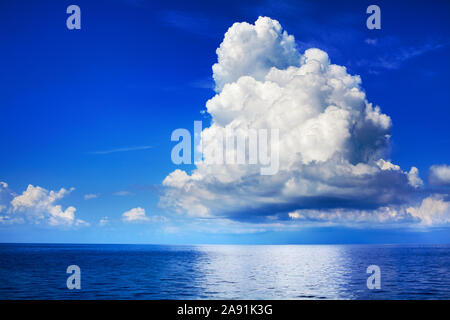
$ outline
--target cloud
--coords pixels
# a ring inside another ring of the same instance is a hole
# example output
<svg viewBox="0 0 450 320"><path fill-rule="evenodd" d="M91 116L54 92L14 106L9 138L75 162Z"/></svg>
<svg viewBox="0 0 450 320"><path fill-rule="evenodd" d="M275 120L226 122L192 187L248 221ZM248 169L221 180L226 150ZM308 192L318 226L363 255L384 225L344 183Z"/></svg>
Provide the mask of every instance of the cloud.
<svg viewBox="0 0 450 320"><path fill-rule="evenodd" d="M441 195L434 195L424 199L419 207L411 207L407 209L407 212L413 216L419 218L422 225L428 226L437 225L442 225L450 223L450 202L444 200Z"/></svg>
<svg viewBox="0 0 450 320"><path fill-rule="evenodd" d="M316 222L328 224L353 224L356 222L362 224L369 224L372 226L403 223L406 224L424 226L441 226L450 223L450 202L444 200L441 195L434 195L424 198L418 206L409 206L405 205L390 207L383 207L373 210L352 210L336 209L328 211L314 210L297 210L289 213L288 216L293 220L299 222Z"/></svg>
<svg viewBox="0 0 450 320"><path fill-rule="evenodd" d="M117 191L119 192L114 192L113 195L118 196L125 196L132 195L132 193L128 191Z"/></svg>
<svg viewBox="0 0 450 320"><path fill-rule="evenodd" d="M263 80L268 71L273 67L284 69L290 66L298 65L300 61L300 56L298 52L295 48L295 40L293 36L287 34L282 28L278 21L266 17L257 19L254 25L245 22L241 23L236 23L226 32L225 37L219 48L217 49L218 61L212 68L217 91L221 91L224 85L228 83L233 83L241 77L246 75L258 80Z"/></svg>
<svg viewBox="0 0 450 320"><path fill-rule="evenodd" d="M418 168L414 167L411 167L410 171L407 173L408 177L408 180L409 184L415 188L418 188L423 186L423 182L421 178L419 176L419 172Z"/></svg>
<svg viewBox="0 0 450 320"><path fill-rule="evenodd" d="M419 45L409 46L402 44L400 40L394 37L384 37L386 38L374 39L365 39L365 43L375 47L378 53L376 56L371 59L362 59L356 62L357 67L358 66L368 67L370 73L377 73L383 70L396 70L400 68L408 61L412 59L440 49L446 46L448 43L439 43L435 41L431 41Z"/></svg>
<svg viewBox="0 0 450 320"><path fill-rule="evenodd" d="M9 215L4 215L0 216L0 224L10 225L11 224L21 224L25 223L25 222L24 218L20 217L17 217Z"/></svg>
<svg viewBox="0 0 450 320"><path fill-rule="evenodd" d="M0 181L0 204L4 205L6 203L10 201L10 196L11 198L12 194L9 190L8 184L6 182Z"/></svg>
<svg viewBox="0 0 450 320"><path fill-rule="evenodd" d="M169 222L169 220L166 216L158 215L153 215L148 217L150 222L155 223L165 223Z"/></svg>
<svg viewBox="0 0 450 320"><path fill-rule="evenodd" d="M11 199L14 197L14 194L10 191L7 183L5 182L0 181L0 215L0 223L4 224L17 223L17 222L24 223L23 219L19 220L16 219L8 214Z"/></svg>
<svg viewBox="0 0 450 320"><path fill-rule="evenodd" d="M377 40L375 37L374 39L370 38L367 38L363 41L367 44L371 45L375 45L377 44Z"/></svg>
<svg viewBox="0 0 450 320"><path fill-rule="evenodd" d="M145 209L144 209L140 207L137 207L123 213L122 216L122 220L125 222L140 222L161 223L165 223L169 221L167 217L159 215L155 215L149 216L146 215Z"/></svg>
<svg viewBox="0 0 450 320"><path fill-rule="evenodd" d="M105 216L106 217L102 217L99 221L99 226L102 227L103 227L109 224L109 217Z"/></svg>
<svg viewBox="0 0 450 320"><path fill-rule="evenodd" d="M370 210L407 203L422 184L418 170L414 167L407 171L387 160L388 156L392 126L391 118L382 112L380 107L366 100L360 76L348 74L346 67L332 64L326 52L315 48L308 49L301 54L296 50L294 37L286 32L276 20L260 17L254 25L247 23L235 23L227 32L217 52L218 61L213 67L213 74L216 84L216 95L206 103L206 110L212 119L210 127L204 129L201 134L203 149L223 149L222 141L217 137L224 136L228 130L241 133L244 138L248 129L279 129L279 172L272 176L260 176L260 165L207 165L209 155L204 153L205 161L197 163L191 174L177 168L162 181L165 188L159 205L173 211L195 217L231 219L237 221L263 222L272 219L288 219L288 213L298 210L309 210L332 213L335 209L357 210Z"/></svg>
<svg viewBox="0 0 450 320"><path fill-rule="evenodd" d="M80 219L75 218L76 207L70 206L63 210L61 205L54 204L59 200L69 194L74 188L68 189L62 188L58 191L50 191L38 186L34 186L30 184L22 194L14 196L10 203L10 214L9 218L27 220L35 223L39 223L43 221L53 226L85 226L90 224ZM22 214L22 216L17 215Z"/></svg>
<svg viewBox="0 0 450 320"><path fill-rule="evenodd" d="M336 224L340 225L344 224L348 224L352 225L356 223L361 224L370 224L370 226L404 223L413 223L417 222L415 218L404 209L388 207L381 207L374 210L359 210L335 209L327 211L317 210L297 210L288 214L291 219L300 222L313 222L332 225Z"/></svg>
<svg viewBox="0 0 450 320"><path fill-rule="evenodd" d="M84 197L85 200L94 199L99 197L99 194L85 194Z"/></svg>
<svg viewBox="0 0 450 320"><path fill-rule="evenodd" d="M152 148L152 146L137 146L135 147L129 147L113 149L102 151L98 151L90 152L90 154L95 154L100 155L113 153L122 152L133 151L144 150Z"/></svg>
<svg viewBox="0 0 450 320"><path fill-rule="evenodd" d="M450 186L450 166L448 165L434 165L430 167L429 172L429 180L430 184L438 186Z"/></svg>
<svg viewBox="0 0 450 320"><path fill-rule="evenodd" d="M137 207L123 213L122 216L123 221L128 222L139 222L148 221L149 219L146 215L145 211L146 210L140 207Z"/></svg>

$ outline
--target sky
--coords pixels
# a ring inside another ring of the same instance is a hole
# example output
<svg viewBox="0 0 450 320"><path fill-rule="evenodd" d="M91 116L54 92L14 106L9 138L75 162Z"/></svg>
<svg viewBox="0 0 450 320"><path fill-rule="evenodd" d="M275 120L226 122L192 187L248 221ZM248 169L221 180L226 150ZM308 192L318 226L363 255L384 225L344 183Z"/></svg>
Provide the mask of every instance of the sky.
<svg viewBox="0 0 450 320"><path fill-rule="evenodd" d="M450 5L448 1L250 1L152 1L137 0L89 1L5 1L0 2L0 242L193 244L198 243L267 244L336 243L450 243L450 137L449 133ZM195 121L203 121L203 146L218 146L220 133L229 128L280 129L279 171L271 176L260 175L258 165L175 164L170 156L177 141L170 141L173 131L182 127L193 133ZM381 30L366 28L366 8L373 3L381 8ZM66 8L73 3L81 8L81 29L68 30Z"/></svg>

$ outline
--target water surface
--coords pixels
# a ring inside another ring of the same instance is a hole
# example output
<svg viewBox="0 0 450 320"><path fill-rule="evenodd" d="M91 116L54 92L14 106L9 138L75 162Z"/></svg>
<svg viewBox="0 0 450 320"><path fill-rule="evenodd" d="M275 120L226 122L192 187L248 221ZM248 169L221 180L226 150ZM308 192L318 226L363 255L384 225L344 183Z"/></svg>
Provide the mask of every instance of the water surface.
<svg viewBox="0 0 450 320"><path fill-rule="evenodd" d="M210 245L188 246L131 245L0 244L0 299L450 299L450 245L423 246L359 245ZM81 290L68 290L66 286L66 267L75 264L81 268ZM366 267L374 264L381 268L381 290L368 290L366 284Z"/></svg>

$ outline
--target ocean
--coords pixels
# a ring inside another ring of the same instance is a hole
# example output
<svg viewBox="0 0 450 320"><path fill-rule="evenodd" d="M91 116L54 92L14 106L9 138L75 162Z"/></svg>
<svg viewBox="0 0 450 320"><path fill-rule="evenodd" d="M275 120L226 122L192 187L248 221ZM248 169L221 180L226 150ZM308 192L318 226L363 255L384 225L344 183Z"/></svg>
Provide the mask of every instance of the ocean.
<svg viewBox="0 0 450 320"><path fill-rule="evenodd" d="M450 245L185 245L172 246L168 245L29 244L0 244L0 299L450 299ZM66 280L71 274L65 272L70 265L78 265L81 271L80 278L81 289L68 290ZM369 265L380 266L380 289L369 290L366 283L369 275L366 270Z"/></svg>

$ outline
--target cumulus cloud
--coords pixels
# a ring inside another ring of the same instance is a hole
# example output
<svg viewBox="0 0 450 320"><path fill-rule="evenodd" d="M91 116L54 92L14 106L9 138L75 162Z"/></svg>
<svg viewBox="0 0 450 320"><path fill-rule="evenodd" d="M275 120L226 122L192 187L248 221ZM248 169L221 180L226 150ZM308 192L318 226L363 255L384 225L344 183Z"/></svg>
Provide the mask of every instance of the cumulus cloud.
<svg viewBox="0 0 450 320"><path fill-rule="evenodd" d="M146 210L140 207L137 207L123 213L122 216L123 221L128 222L139 222L148 221L149 219L146 215L145 211Z"/></svg>
<svg viewBox="0 0 450 320"><path fill-rule="evenodd" d="M450 166L448 165L434 165L430 167L429 172L429 180L430 184L438 186L450 186Z"/></svg>
<svg viewBox="0 0 450 320"><path fill-rule="evenodd" d="M423 186L423 182L421 178L419 176L419 172L418 168L414 167L411 167L410 171L406 172L401 170L400 166L394 164L389 161L385 161L384 159L381 159L376 162L379 167L383 170L388 170L401 172L403 174L407 176L408 181L409 185L415 188L418 188Z"/></svg>
<svg viewBox="0 0 450 320"><path fill-rule="evenodd" d="M199 217L218 217L236 220L262 220L275 216L280 218L301 209L329 211L333 209L369 210L407 202L413 192L423 184L416 167L406 171L387 160L392 126L391 118L382 112L380 107L368 101L364 92L360 76L349 74L344 66L332 64L327 53L312 47L301 54L296 50L294 37L286 32L276 20L261 16L253 25L248 23L235 23L227 32L217 52L218 61L213 67L213 76L216 83L216 95L206 103L206 110L212 119L211 125L201 132L203 150L210 149L221 150L223 141L219 138L231 130L249 141L246 132L250 129L279 129L279 172L271 176L260 176L260 165L213 165L209 154L204 154L204 161L196 164L196 168L190 173L177 169L164 179L165 192L161 198L161 205L177 212Z"/></svg>
<svg viewBox="0 0 450 320"><path fill-rule="evenodd" d="M140 207L137 207L123 213L122 216L122 220L125 222L139 222L160 223L165 223L169 221L167 217L159 215L155 215L147 216L146 213L145 209L144 209Z"/></svg>
<svg viewBox="0 0 450 320"><path fill-rule="evenodd" d="M223 41L216 52L218 56L218 63L213 65L213 77L215 81L217 91L221 91L225 84L235 82L242 76L247 75L257 80L263 80L268 71L273 67L284 69L290 66L298 65L300 61L300 56L295 47L295 40L293 36L287 34L282 28L278 21L266 17L257 19L254 25L245 22L241 23L235 23L226 33Z"/></svg>
<svg viewBox="0 0 450 320"><path fill-rule="evenodd" d="M432 195L422 200L420 204L413 206L404 205L391 207L383 207L373 210L350 210L336 209L325 212L320 210L298 210L288 213L289 218L296 221L311 221L325 223L368 223L373 226L379 224L390 224L405 223L426 226L440 226L450 224L450 202L446 201L441 195Z"/></svg>
<svg viewBox="0 0 450 320"><path fill-rule="evenodd" d="M30 184L22 194L14 196L10 202L10 206L8 210L9 214L8 216L3 216L3 221L19 221L17 222L29 221L36 223L47 222L49 225L56 226L62 225L67 226L76 226L89 225L88 223L80 219L75 219L75 214L76 208L72 206L63 209L61 205L56 204L56 202L64 197L74 190L73 188L69 189L62 188L58 191L48 190L38 186L34 186Z"/></svg>
<svg viewBox="0 0 450 320"><path fill-rule="evenodd" d="M422 201L421 205L417 207L411 207L407 209L407 212L413 216L419 219L422 225L430 226L433 225L442 225L450 223L450 202L444 200L441 195L435 195L426 198Z"/></svg>

